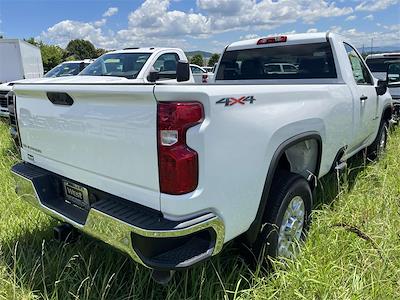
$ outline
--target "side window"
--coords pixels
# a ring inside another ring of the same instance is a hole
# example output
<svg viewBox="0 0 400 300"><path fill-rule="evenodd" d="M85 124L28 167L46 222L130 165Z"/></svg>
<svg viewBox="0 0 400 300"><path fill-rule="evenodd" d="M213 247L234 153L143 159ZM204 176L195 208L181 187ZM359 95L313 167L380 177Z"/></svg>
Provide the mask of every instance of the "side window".
<svg viewBox="0 0 400 300"><path fill-rule="evenodd" d="M167 53L160 55L158 59L156 61L153 66L159 73L159 78L162 79L175 79L176 77L177 62L179 61L179 56L175 53Z"/></svg>
<svg viewBox="0 0 400 300"><path fill-rule="evenodd" d="M201 70L201 69L194 66L192 66L190 67L193 74L200 74L204 72Z"/></svg>
<svg viewBox="0 0 400 300"><path fill-rule="evenodd" d="M298 72L297 71L297 68L293 65L283 65L283 71L287 73L293 72L294 73Z"/></svg>
<svg viewBox="0 0 400 300"><path fill-rule="evenodd" d="M372 84L372 80L368 70L356 51L349 45L345 43L344 44L345 48L350 62L353 74L355 80L358 85Z"/></svg>

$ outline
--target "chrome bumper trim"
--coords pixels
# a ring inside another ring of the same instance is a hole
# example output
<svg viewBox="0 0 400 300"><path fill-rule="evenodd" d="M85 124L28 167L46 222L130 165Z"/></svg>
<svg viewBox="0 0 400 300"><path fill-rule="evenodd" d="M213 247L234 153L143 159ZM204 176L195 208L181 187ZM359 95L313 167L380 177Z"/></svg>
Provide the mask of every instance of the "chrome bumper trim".
<svg viewBox="0 0 400 300"><path fill-rule="evenodd" d="M213 256L219 253L223 248L225 230L223 221L217 215L210 213L210 217L204 220L204 215L190 220L193 225L179 229L173 230L164 230L156 231L143 229L124 222L93 208L90 209L88 216L84 225L78 223L68 218L62 214L46 206L41 202L35 187L32 181L17 173L11 171L16 183L16 193L25 201L49 215L61 221L68 223L72 225L81 231L90 235L126 253L135 261L147 267L148 267L137 254L132 246L131 232L147 237L160 238L165 238L165 239L185 236L200 231L204 229L211 228L215 231L216 239L212 254ZM200 222L195 222L197 218Z"/></svg>

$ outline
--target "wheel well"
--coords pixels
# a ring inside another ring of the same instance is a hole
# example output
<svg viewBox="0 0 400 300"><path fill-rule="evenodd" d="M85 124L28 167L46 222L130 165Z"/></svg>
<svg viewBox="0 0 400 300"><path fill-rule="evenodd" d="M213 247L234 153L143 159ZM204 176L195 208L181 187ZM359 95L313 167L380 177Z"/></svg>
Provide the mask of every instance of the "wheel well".
<svg viewBox="0 0 400 300"><path fill-rule="evenodd" d="M312 183L317 179L321 160L322 148L322 141L320 136L316 133L311 132L299 135L283 143L276 151L271 161L260 202L256 217L247 232L242 235L242 240L248 245L252 245L254 242L261 227L265 212L268 208L268 197L273 179L279 170L285 170L302 175L304 177Z"/></svg>
<svg viewBox="0 0 400 300"><path fill-rule="evenodd" d="M386 107L384 111L382 116L382 120L386 120L387 121L391 119L392 117L392 108L393 107L389 106L387 107Z"/></svg>
<svg viewBox="0 0 400 300"><path fill-rule="evenodd" d="M301 175L307 179L308 179L311 174L316 175L319 162L319 144L317 140L313 138L309 139L303 140L291 145L285 149L281 156L279 160L278 165L274 173L274 177L278 170L285 170Z"/></svg>

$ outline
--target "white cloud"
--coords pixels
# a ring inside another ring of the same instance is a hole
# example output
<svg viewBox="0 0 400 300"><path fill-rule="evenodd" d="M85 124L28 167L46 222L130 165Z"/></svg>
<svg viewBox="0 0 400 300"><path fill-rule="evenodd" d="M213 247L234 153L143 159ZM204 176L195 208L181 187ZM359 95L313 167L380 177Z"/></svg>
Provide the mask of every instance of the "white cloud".
<svg viewBox="0 0 400 300"><path fill-rule="evenodd" d="M314 33L318 32L318 29L314 28L311 28L307 30L307 33Z"/></svg>
<svg viewBox="0 0 400 300"><path fill-rule="evenodd" d="M118 12L118 8L116 7L112 7L108 8L106 12L103 15L103 17L110 17L114 15Z"/></svg>
<svg viewBox="0 0 400 300"><path fill-rule="evenodd" d="M209 18L200 14L190 13L174 10L172 11L168 10L170 2L169 0L147 0L136 10L131 13L128 18L129 24L128 29L122 30L119 32L122 34L128 33L138 36L151 36L172 37L189 35L194 36L199 36L211 33L211 24Z"/></svg>
<svg viewBox="0 0 400 300"><path fill-rule="evenodd" d="M107 20L108 19L104 18L98 21L96 21L92 24L94 24L94 26L99 27L101 27L105 25Z"/></svg>
<svg viewBox="0 0 400 300"><path fill-rule="evenodd" d="M272 30L286 24L293 24L297 22L303 22L311 24L321 19L348 15L347 20L353 20L357 17L351 14L355 11L347 2L339 7L332 0L203 0L196 0L196 7L188 11L174 10L170 8L170 3L177 0L146 0L136 9L129 14L126 27L114 32L106 30L107 17L119 12L117 7L111 7L105 12L102 19L94 22L81 22L70 20L65 20L54 25L43 32L39 38L64 46L69 40L77 38L88 39L98 47L113 49L131 46L163 46L190 47L189 38L201 39L209 37L222 32L235 31L243 32L240 38L254 37L254 32L263 31L267 34L273 34ZM364 1L357 6L367 7ZM310 32L318 31L316 28L309 28ZM382 0L386 3L394 0ZM385 31L392 31L388 27Z"/></svg>
<svg viewBox="0 0 400 300"><path fill-rule="evenodd" d="M358 17L355 15L351 15L349 16L344 20L348 21L352 21L356 19Z"/></svg>
<svg viewBox="0 0 400 300"><path fill-rule="evenodd" d="M243 36L242 37L241 35L239 39L242 40L254 39L260 37L258 34L248 34Z"/></svg>
<svg viewBox="0 0 400 300"><path fill-rule="evenodd" d="M373 39L374 46L379 46L400 45L400 37L399 33L400 27L400 23L389 28L385 31L379 31L369 32L359 31L355 28L349 29L343 29L339 26L340 27L331 27L331 31L336 32L346 37L353 44L358 47L366 46L364 47L369 47L371 43L371 39Z"/></svg>
<svg viewBox="0 0 400 300"><path fill-rule="evenodd" d="M374 21L374 16L371 14L368 15L363 18L363 19L372 21L373 19Z"/></svg>
<svg viewBox="0 0 400 300"><path fill-rule="evenodd" d="M98 46L106 48L112 48L114 43L104 33L101 28L97 28L94 24L75 21L69 20L64 20L47 29L46 32L42 32L40 38L43 39L52 41L52 42L65 47L68 42L73 39L83 39L88 40Z"/></svg>
<svg viewBox="0 0 400 300"><path fill-rule="evenodd" d="M389 7L390 6L397 4L400 2L399 0L370 0L366 1L362 1L359 5L358 4L355 8L356 11L376 11L383 10Z"/></svg>
<svg viewBox="0 0 400 300"><path fill-rule="evenodd" d="M324 0L282 0L280 1L266 0L257 1L253 0L197 0L197 4L200 10L207 12L211 21L213 30L218 31L225 31L235 29L272 29L284 24L291 23L298 21L303 21L307 23L312 23L322 18L340 16L352 13L353 9L350 7L337 7L334 2L328 2Z"/></svg>

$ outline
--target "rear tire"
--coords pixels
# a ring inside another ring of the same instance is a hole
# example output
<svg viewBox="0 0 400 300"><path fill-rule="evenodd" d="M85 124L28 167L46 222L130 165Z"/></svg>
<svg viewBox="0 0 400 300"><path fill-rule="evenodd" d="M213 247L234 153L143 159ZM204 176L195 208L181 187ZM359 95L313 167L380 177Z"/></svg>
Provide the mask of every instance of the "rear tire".
<svg viewBox="0 0 400 300"><path fill-rule="evenodd" d="M313 195L310 187L306 179L300 175L284 171L278 171L273 180L268 200L263 224L253 248L253 254L258 261L263 261L263 257L266 255L273 258L278 257L283 257L292 258L297 254L299 244L305 237L309 224Z"/></svg>
<svg viewBox="0 0 400 300"><path fill-rule="evenodd" d="M388 131L388 123L386 120L382 120L382 121L379 128L378 133L374 141L367 149L367 155L368 159L373 160L379 159L380 156L385 152L387 143Z"/></svg>

